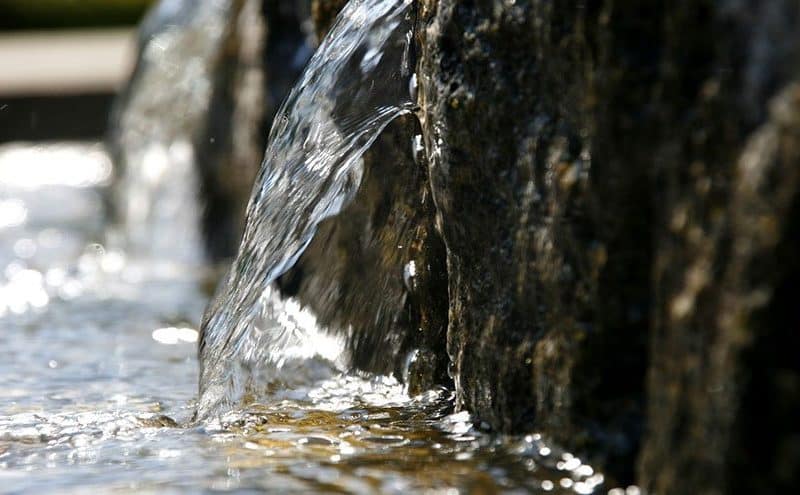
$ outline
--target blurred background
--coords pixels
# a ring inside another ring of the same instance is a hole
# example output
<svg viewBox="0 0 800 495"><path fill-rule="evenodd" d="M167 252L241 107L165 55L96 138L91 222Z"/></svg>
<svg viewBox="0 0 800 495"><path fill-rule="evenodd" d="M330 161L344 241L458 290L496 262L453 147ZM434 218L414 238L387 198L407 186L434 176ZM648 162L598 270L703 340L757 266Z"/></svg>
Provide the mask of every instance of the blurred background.
<svg viewBox="0 0 800 495"><path fill-rule="evenodd" d="M135 27L151 4L152 0L3 0L0 4L0 142L58 140L91 140L103 137L114 95L129 75L135 59Z"/></svg>

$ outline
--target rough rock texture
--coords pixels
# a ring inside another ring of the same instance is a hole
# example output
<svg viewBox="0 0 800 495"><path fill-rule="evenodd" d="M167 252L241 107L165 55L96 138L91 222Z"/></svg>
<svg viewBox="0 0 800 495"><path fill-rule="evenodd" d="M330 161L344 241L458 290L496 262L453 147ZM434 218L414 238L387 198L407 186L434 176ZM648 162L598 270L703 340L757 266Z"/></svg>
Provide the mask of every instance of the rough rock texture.
<svg viewBox="0 0 800 495"><path fill-rule="evenodd" d="M800 404L800 353L797 346L798 310L787 300L797 278L799 181L797 78L800 22L797 4L786 0L756 3L690 1L644 5L634 2L537 2L422 0L418 35L422 46L419 68L423 131L428 152L431 187L446 248L450 298L448 348L454 363L458 402L500 430L538 429L602 463L619 481L632 481L637 457L639 481L656 493L776 493L797 483L800 452L795 418Z"/></svg>
<svg viewBox="0 0 800 495"><path fill-rule="evenodd" d="M666 189L676 195L663 219L669 227L660 231L655 270L655 309L648 394L649 426L640 464L641 480L655 493L676 493L675 486L686 486L682 493L788 493L796 486L800 463L800 428L795 421L800 415L800 311L790 299L800 280L800 216L800 84L791 84L773 100L769 120L748 136L727 165L693 162L687 188ZM723 178L711 182L702 167L715 167ZM725 190L713 190L724 179Z"/></svg>
<svg viewBox="0 0 800 495"><path fill-rule="evenodd" d="M489 2L467 7L465 2L425 2L421 17L422 52L419 72L425 134L434 196L447 249L450 299L449 353L454 360L459 403L502 431L539 429L571 447L606 455L602 464L621 464L614 471L629 479L641 427L648 321L648 292L651 260L650 207L646 165L650 151L636 146L649 132L639 124L656 67L652 49L603 9L577 9L575 3L554 5ZM608 24L601 49L595 27L602 16ZM619 49L636 41L627 58L619 57Z"/></svg>

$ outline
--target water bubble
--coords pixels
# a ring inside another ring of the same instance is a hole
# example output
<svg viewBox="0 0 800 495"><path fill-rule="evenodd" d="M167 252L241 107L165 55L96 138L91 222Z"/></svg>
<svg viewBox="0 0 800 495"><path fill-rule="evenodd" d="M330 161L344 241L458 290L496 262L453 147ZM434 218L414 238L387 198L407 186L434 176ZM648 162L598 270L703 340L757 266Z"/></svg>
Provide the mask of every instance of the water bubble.
<svg viewBox="0 0 800 495"><path fill-rule="evenodd" d="M422 165L425 161L425 150L423 138L422 134L417 134L412 137L412 154L414 161L417 165Z"/></svg>
<svg viewBox="0 0 800 495"><path fill-rule="evenodd" d="M565 461L557 463L562 467L558 468L560 469L568 471L573 471L580 467L581 463L580 459L570 456L568 459L565 455Z"/></svg>
<svg viewBox="0 0 800 495"><path fill-rule="evenodd" d="M419 356L419 349L415 349L408 353L404 362L402 373L403 382L408 386L410 379L410 372L412 367L417 360Z"/></svg>
<svg viewBox="0 0 800 495"><path fill-rule="evenodd" d="M403 271L403 279L406 289L412 292L417 289L416 284L417 269L415 261L411 260L404 266Z"/></svg>

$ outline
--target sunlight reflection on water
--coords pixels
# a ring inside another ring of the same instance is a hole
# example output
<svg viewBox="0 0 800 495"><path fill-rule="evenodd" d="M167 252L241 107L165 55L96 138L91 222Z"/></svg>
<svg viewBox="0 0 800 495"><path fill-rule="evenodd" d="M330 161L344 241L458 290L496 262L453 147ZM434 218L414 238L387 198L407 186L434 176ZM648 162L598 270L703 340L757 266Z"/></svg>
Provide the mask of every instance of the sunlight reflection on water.
<svg viewBox="0 0 800 495"><path fill-rule="evenodd" d="M50 144L14 143L0 146L0 188L8 187L30 189L46 186L90 187L107 185L110 180L112 168L110 159L101 145L96 143L74 144L55 143Z"/></svg>
<svg viewBox="0 0 800 495"><path fill-rule="evenodd" d="M28 213L22 222L0 229L0 381L0 491L12 493L205 493L221 491L253 492L444 493L594 493L603 483L603 476L574 456L545 443L538 434L499 438L478 429L467 412L454 413L451 393L437 389L412 398L395 378L336 374L293 388L276 386L267 396L248 402L247 406L196 424L192 419L198 372L196 349L198 321L209 296L200 288L208 275L198 268L130 257L105 240L107 224L102 205L108 182L107 160L96 143L37 147L37 151L21 152L22 145L0 148L0 203L23 205ZM26 159L32 162L27 177L3 175L26 168ZM59 169L67 162L76 165L76 177ZM304 308L287 304L299 319Z"/></svg>

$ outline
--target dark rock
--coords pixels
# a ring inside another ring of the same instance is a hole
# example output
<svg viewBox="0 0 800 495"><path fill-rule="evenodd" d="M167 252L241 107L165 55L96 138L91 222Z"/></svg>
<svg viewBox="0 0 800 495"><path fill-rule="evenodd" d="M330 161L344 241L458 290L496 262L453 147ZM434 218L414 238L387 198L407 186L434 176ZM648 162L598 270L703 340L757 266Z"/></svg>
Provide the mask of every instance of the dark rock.
<svg viewBox="0 0 800 495"><path fill-rule="evenodd" d="M229 18L227 34L218 68L215 73L212 98L204 130L196 139L197 161L200 173L201 194L204 202L203 223L208 255L214 260L223 260L234 255L242 232L245 207L265 145L264 133L265 113L263 50L265 39L266 22L259 14L260 0L237 1L235 14Z"/></svg>
<svg viewBox="0 0 800 495"><path fill-rule="evenodd" d="M450 303L448 341L460 404L502 430L537 429L596 460L621 482L633 481L635 459L640 456L638 480L656 493L780 492L797 483L800 458L794 420L800 404L798 389L797 311L787 299L798 278L798 171L796 86L800 25L796 3L692 2L644 5L634 2L532 2L428 0L421 2L419 75L423 128L428 155L432 191L447 252ZM773 420L768 425L756 421L762 415ZM777 94L770 116L767 103Z"/></svg>
<svg viewBox="0 0 800 495"><path fill-rule="evenodd" d="M690 178L682 187L668 180L665 194L674 195L665 210L655 269L655 310L648 393L649 425L640 464L641 480L655 493L779 493L792 491L800 471L800 430L795 420L800 412L800 337L797 331L800 311L790 299L800 280L800 221L800 86L792 83L773 100L769 119L733 148L727 162L691 161ZM709 172L718 178L709 182Z"/></svg>
<svg viewBox="0 0 800 495"><path fill-rule="evenodd" d="M422 46L419 72L423 125L430 162L432 189L447 250L450 300L449 352L454 361L459 403L502 431L540 430L572 448L592 452L624 479L630 479L641 426L647 341L651 255L648 167L649 150L637 147L650 131L640 124L657 67L656 50L641 35L651 26L632 23L630 17L650 15L633 7L621 20L600 8L579 8L573 3L554 6L490 1L477 5L445 0L422 3L420 34Z"/></svg>
<svg viewBox="0 0 800 495"><path fill-rule="evenodd" d="M365 176L356 199L339 215L326 221L296 266L279 280L280 289L312 309L325 327L350 334L355 367L407 377L412 391L448 382L448 368L454 379L459 404L500 431L539 431L594 462L609 476L609 484L637 482L656 493L771 493L791 490L800 471L800 431L793 421L800 412L800 360L797 329L800 316L791 296L800 279L800 198L800 103L796 81L800 30L797 6L785 0L762 4L691 2L644 5L634 2L573 2L554 4L500 1L422 0L418 12L420 126L411 116L391 125L365 158ZM276 2L266 19L282 19L266 45L266 61L283 61L309 38L300 27L310 9ZM317 0L310 5L316 34L321 38L345 2ZM265 122L293 78L271 79ZM414 151L409 136L419 134L426 151Z"/></svg>
<svg viewBox="0 0 800 495"><path fill-rule="evenodd" d="M348 1L346 0L312 0L312 18L317 38L321 40L330 28L337 15Z"/></svg>
<svg viewBox="0 0 800 495"><path fill-rule="evenodd" d="M800 351L797 332L800 308L788 301L800 278L797 256L800 236L800 91L797 82L800 53L800 6L795 2L771 2L670 10L665 27L664 72L658 103L665 109L658 122L661 130L653 192L658 209L656 219L651 363L648 384L648 429L640 461L640 476L646 488L659 493L787 493L794 490L800 477L800 446L796 419L800 410Z"/></svg>

